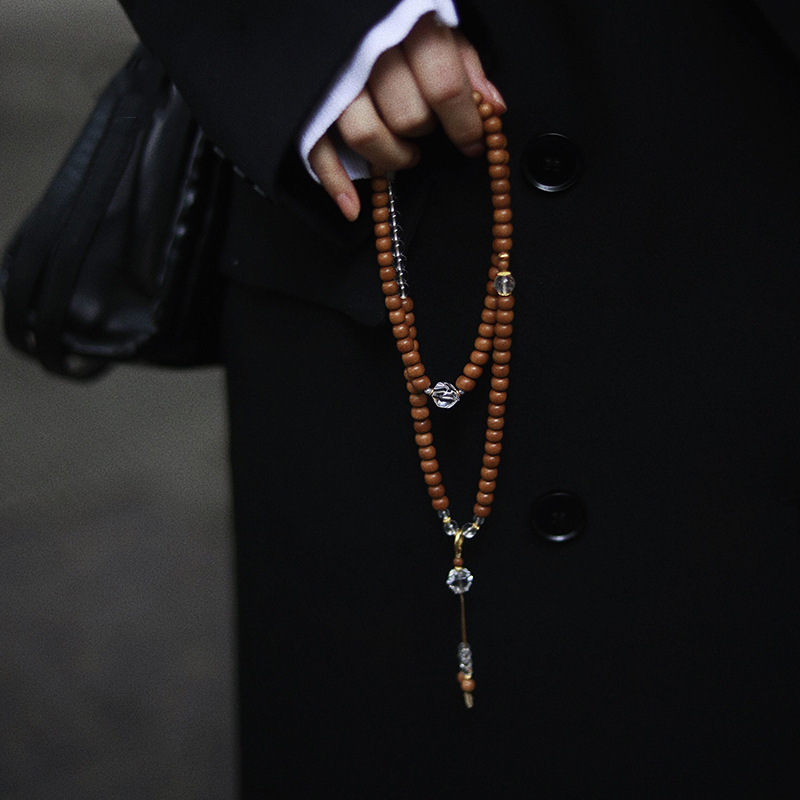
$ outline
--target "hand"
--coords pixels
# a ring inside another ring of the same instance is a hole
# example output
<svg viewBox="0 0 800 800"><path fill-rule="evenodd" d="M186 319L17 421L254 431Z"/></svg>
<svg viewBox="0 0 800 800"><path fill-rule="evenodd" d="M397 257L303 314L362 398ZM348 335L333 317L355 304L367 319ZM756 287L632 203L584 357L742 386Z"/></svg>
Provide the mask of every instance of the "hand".
<svg viewBox="0 0 800 800"><path fill-rule="evenodd" d="M477 53L461 33L437 23L433 14L427 14L420 19L403 42L382 54L375 64L366 86L334 124L342 140L358 154L381 170L389 171L412 167L419 159L419 148L412 140L427 133L440 124L451 141L467 156L477 156L483 152L483 129L472 94L476 90L500 113L505 112L505 103L496 88L486 78ZM326 133L309 152L309 161L322 185L348 220L355 220L361 210L357 192L340 161L331 137Z"/></svg>

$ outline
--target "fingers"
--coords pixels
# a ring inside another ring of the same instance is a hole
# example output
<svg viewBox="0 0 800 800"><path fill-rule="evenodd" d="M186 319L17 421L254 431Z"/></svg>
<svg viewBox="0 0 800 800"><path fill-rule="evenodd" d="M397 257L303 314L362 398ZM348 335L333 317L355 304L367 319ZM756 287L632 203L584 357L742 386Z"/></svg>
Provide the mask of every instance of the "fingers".
<svg viewBox="0 0 800 800"><path fill-rule="evenodd" d="M399 136L415 138L431 132L437 124L432 110L421 93L413 73L400 46L396 46L383 53L375 63L368 84L369 92L379 113L389 129Z"/></svg>
<svg viewBox="0 0 800 800"><path fill-rule="evenodd" d="M477 155L483 151L482 125L473 100L470 78L454 33L448 28L438 24L431 13L421 18L402 44L403 51L423 97L438 118L448 138L467 156Z"/></svg>
<svg viewBox="0 0 800 800"><path fill-rule="evenodd" d="M379 114L369 93L365 88L341 115L335 125L344 142L353 150L379 169L385 171L407 168L415 164L419 156L419 151L416 145L398 136L390 130Z"/></svg>
<svg viewBox="0 0 800 800"><path fill-rule="evenodd" d="M309 163L319 179L322 186L332 198L348 221L354 221L360 213L360 201L353 183L341 163L335 147L329 136L325 134L315 145L309 153Z"/></svg>

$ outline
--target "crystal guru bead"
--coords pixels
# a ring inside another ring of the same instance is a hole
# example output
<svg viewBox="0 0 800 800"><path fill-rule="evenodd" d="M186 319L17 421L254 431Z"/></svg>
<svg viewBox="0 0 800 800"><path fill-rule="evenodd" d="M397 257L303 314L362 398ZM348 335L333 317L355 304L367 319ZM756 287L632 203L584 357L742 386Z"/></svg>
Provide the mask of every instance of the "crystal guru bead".
<svg viewBox="0 0 800 800"><path fill-rule="evenodd" d="M468 569L461 567L455 567L448 573L447 584L453 593L458 594L463 594L469 590L474 578Z"/></svg>
<svg viewBox="0 0 800 800"><path fill-rule="evenodd" d="M433 388L425 391L439 408L452 408L460 399L462 393L455 385L445 382L437 382Z"/></svg>

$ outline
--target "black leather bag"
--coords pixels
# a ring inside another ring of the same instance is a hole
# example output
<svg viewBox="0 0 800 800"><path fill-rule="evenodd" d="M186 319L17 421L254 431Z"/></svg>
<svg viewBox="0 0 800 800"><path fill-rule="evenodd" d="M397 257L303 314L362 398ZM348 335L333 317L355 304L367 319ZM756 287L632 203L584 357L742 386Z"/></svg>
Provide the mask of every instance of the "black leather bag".
<svg viewBox="0 0 800 800"><path fill-rule="evenodd" d="M216 268L224 217L228 169L225 161L216 153L157 60L141 46L104 91L83 130L44 195L9 243L0 271L0 287L5 297L5 329L10 342L55 373L80 378L96 375L114 361L142 360L169 365L198 365L215 361L221 284Z"/></svg>

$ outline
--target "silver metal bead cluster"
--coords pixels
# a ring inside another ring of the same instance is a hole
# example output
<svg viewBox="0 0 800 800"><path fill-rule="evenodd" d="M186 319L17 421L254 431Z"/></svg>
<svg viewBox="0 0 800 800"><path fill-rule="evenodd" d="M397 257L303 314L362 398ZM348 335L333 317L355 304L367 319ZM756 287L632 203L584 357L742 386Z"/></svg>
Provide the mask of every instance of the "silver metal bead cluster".
<svg viewBox="0 0 800 800"><path fill-rule="evenodd" d="M387 191L389 197L388 204L391 247L391 251L393 258L393 266L395 270L395 279L398 285L400 297L404 298L408 297L408 286L406 269L407 265L407 260L403 250L403 243L400 236L402 230L399 224L399 218L393 186L393 174L390 172Z"/></svg>

